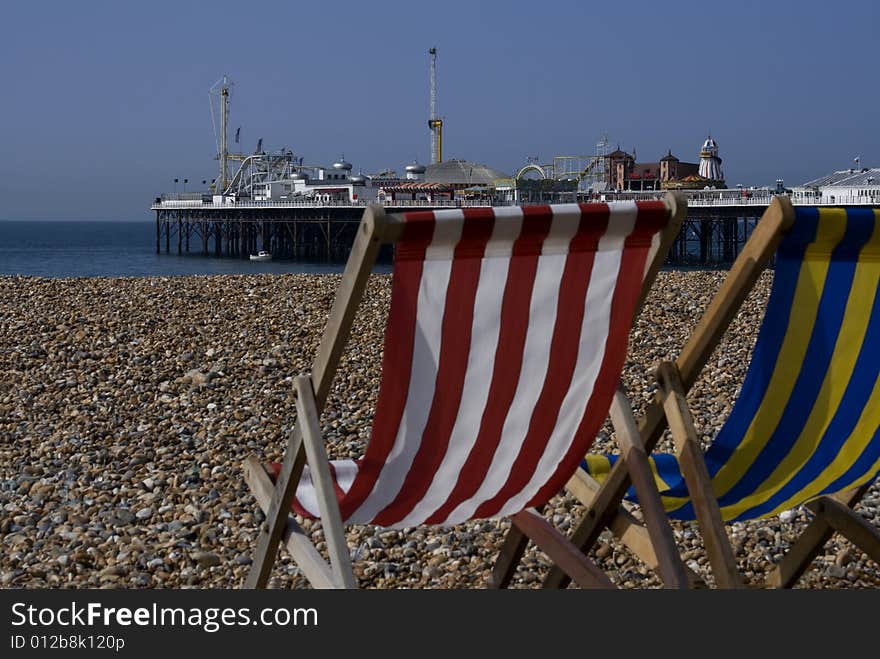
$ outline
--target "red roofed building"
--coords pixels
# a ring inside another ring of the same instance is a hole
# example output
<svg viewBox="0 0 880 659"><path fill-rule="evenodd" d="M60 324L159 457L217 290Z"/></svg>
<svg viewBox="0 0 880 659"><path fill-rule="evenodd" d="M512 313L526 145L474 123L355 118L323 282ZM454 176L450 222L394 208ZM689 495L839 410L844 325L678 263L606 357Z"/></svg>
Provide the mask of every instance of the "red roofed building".
<svg viewBox="0 0 880 659"><path fill-rule="evenodd" d="M640 191L665 189L668 182L674 180L697 174L699 167L699 163L692 163L682 162L669 151L659 162L636 163L635 151L632 155L619 149L606 155L606 170L609 178L608 185L614 189Z"/></svg>

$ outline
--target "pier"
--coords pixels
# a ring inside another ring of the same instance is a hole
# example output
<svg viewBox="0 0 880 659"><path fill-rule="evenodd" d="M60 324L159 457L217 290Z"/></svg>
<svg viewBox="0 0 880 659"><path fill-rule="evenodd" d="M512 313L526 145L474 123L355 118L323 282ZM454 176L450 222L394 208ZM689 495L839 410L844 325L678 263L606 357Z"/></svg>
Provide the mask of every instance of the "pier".
<svg viewBox="0 0 880 659"><path fill-rule="evenodd" d="M318 258L331 260L346 257L363 211L362 207L329 206L324 208L267 206L243 203L218 207L176 203L153 205L156 212L156 252L184 254L199 253L206 256L247 259L260 250L268 251L277 259Z"/></svg>
<svg viewBox="0 0 880 659"><path fill-rule="evenodd" d="M262 249L271 253L275 259L316 259L341 260L347 257L366 203L270 200L266 201L240 200L216 204L198 194L191 193L158 197L151 208L156 214L156 252L248 259ZM729 264L735 259L774 195L763 190L753 193L734 190L688 191L688 216L669 255L668 264L708 266ZM512 205L509 199L497 198L492 200L402 201L385 204L387 212ZM615 192L596 194L564 193L554 202L593 202L658 199L664 192ZM875 199L860 197L848 198L820 197L796 193L790 196L795 205L849 206L875 204Z"/></svg>

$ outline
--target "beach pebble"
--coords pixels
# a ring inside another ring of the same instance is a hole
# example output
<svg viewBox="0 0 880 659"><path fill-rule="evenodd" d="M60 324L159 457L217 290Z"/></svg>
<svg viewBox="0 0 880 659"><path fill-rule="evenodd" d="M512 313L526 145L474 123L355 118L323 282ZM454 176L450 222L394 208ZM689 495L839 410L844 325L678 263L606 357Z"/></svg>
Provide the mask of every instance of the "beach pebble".
<svg viewBox="0 0 880 659"><path fill-rule="evenodd" d="M842 567L846 567L853 559L852 551L849 548L845 547L838 551L835 557L835 565Z"/></svg>
<svg viewBox="0 0 880 659"><path fill-rule="evenodd" d="M112 518L112 522L116 525L120 525L124 526L132 523L136 518L141 519L145 518L137 515L130 510L121 508L114 511Z"/></svg>
<svg viewBox="0 0 880 659"><path fill-rule="evenodd" d="M197 563L200 567L207 568L216 566L221 564L221 559L217 554L210 552L203 552L196 552L191 555L192 560Z"/></svg>

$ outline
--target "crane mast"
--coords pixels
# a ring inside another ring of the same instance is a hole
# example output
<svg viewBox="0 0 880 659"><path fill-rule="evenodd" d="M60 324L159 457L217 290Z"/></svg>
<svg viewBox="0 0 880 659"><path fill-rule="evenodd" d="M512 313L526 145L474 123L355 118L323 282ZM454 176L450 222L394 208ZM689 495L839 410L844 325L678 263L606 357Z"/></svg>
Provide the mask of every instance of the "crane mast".
<svg viewBox="0 0 880 659"><path fill-rule="evenodd" d="M219 173L217 189L224 194L228 184L228 163L229 157L228 146L229 95L232 84L226 74L209 90L211 95L215 94L219 96L220 133L217 142L218 149ZM212 107L212 121L214 116Z"/></svg>
<svg viewBox="0 0 880 659"><path fill-rule="evenodd" d="M220 190L225 192L227 186L228 172L228 120L229 98L229 91L228 86L224 84L220 92L221 140L220 163Z"/></svg>
<svg viewBox="0 0 880 659"><path fill-rule="evenodd" d="M436 57L437 51L436 47L429 48L430 62L430 116L428 121L428 125L431 135L431 164L439 164L442 160L442 119L438 118L436 112Z"/></svg>

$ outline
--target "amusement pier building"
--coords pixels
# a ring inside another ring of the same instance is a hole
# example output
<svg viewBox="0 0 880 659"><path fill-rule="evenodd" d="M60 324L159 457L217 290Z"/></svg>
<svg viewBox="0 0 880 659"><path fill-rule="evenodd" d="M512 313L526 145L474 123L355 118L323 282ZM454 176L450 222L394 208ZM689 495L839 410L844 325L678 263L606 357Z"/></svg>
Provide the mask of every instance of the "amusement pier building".
<svg viewBox="0 0 880 659"><path fill-rule="evenodd" d="M606 162L605 169L608 179L606 183L608 188L624 191L640 191L678 189L726 188L717 143L710 135L705 141L699 153L700 163L683 162L668 150L667 154L657 162L636 162L635 149L632 154L623 151L619 148L605 156Z"/></svg>

